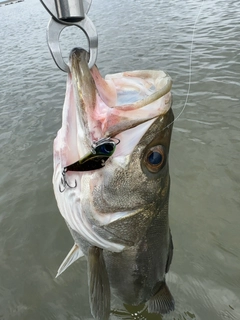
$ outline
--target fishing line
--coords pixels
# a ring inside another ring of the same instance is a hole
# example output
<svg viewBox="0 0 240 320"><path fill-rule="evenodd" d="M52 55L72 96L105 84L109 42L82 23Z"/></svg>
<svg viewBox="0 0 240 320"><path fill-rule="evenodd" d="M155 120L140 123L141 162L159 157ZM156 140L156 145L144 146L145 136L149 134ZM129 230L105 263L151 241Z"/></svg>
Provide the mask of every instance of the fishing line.
<svg viewBox="0 0 240 320"><path fill-rule="evenodd" d="M191 45L190 49L189 62L189 81L187 93L184 105L182 109L178 115L171 123L166 126L163 130L170 127L182 114L184 111L188 102L188 99L190 94L192 75L192 61L193 47L195 34L196 28L197 22L198 24L199 17L201 13L203 5L205 1L206 0L202 0L200 8L196 18L195 21L193 28Z"/></svg>

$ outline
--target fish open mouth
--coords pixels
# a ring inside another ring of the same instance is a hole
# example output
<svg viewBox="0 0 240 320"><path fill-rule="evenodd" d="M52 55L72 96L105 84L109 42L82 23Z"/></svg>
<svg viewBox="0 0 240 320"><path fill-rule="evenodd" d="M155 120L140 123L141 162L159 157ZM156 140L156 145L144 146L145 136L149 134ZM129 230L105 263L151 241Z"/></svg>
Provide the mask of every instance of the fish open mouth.
<svg viewBox="0 0 240 320"><path fill-rule="evenodd" d="M164 114L168 111L171 106L171 96L170 91L172 83L171 78L165 72L148 70L140 71L132 71L108 75L103 79L95 65L90 71L87 64L88 60L88 53L82 49L76 48L71 52L70 59L70 67L71 73L68 79L68 83L74 96L69 98L75 101L75 105L78 136L78 150L80 157L89 151L93 141L97 141L105 137L113 137L127 130L135 127L147 121ZM132 131L134 136L137 132Z"/></svg>
<svg viewBox="0 0 240 320"><path fill-rule="evenodd" d="M87 154L92 153L94 143L102 139L114 138L120 141L111 157L115 161L115 165L124 167L127 159L143 136L157 117L162 116L171 108L171 95L170 91L172 83L171 78L165 72L148 70L140 71L131 71L107 75L103 80L96 66L89 70L88 63L89 55L85 50L77 48L70 53L70 72L67 79L67 86L62 118L62 126L54 142L54 173L53 178L54 190L60 211L70 227L94 245L111 250L120 251L124 246L112 243L102 238L92 229L91 219L97 220L100 224L105 225L130 213L126 211L113 213L105 216L106 212L98 212L91 201L92 191L96 185L95 181L103 181L99 170L94 171L69 172L66 179L64 169L84 158ZM64 187L60 189L59 184L64 181Z"/></svg>

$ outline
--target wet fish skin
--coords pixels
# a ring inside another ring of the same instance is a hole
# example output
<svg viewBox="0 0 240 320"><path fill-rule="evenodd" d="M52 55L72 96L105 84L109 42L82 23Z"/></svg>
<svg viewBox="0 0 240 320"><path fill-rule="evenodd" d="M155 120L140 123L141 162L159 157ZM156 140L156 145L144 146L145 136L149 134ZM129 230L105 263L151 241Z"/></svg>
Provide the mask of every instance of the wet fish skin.
<svg viewBox="0 0 240 320"><path fill-rule="evenodd" d="M104 191L102 190L94 195L95 200L101 207L100 200L100 195L104 195L104 199L108 198L108 206L115 206L115 210L121 210L122 206L126 210L136 209L132 216L128 216L104 226L103 231L111 236L113 241L120 242L126 245L125 249L120 253L115 253L108 251L103 251L105 261L111 287L117 296L121 298L125 303L136 305L147 301L154 295L156 286L165 284L165 274L169 269L171 263L173 248L169 226L168 215L168 208L170 181L168 163L168 154L171 137L171 127L160 131L173 121L172 109L167 114L157 119L149 129L135 148L131 157L128 168L123 169L116 172L107 186ZM164 146L166 159L164 166L156 173L149 172L144 164L144 158L150 148L159 145ZM169 298L172 302L169 310L173 309L174 305L173 299ZM120 194L120 202L115 198ZM116 184L118 187L118 191L116 195ZM119 203L117 208L116 206L117 201Z"/></svg>
<svg viewBox="0 0 240 320"><path fill-rule="evenodd" d="M110 291L118 296L124 303L136 305L147 301L150 313L166 313L174 309L174 300L164 281L172 260L173 248L168 218L168 207L170 183L168 157L172 129L173 115L169 91L171 86L167 83L162 92L163 96L149 102L153 107L148 110L141 101L136 104L132 103L123 108L119 106L114 109L116 98L111 82L104 82L95 66L89 73L86 54L79 50L75 50L69 78L63 114L63 124L54 143L54 174L53 178L54 190L60 211L64 218L74 239L77 250L72 250L78 258L83 254L87 257L88 263L89 293L92 315L99 320L107 320L110 313ZM115 152L107 161L104 167L96 171L67 173L66 178L71 187L75 178L77 184L77 188L66 188L61 194L59 191L62 169L83 157L91 148L91 141L106 136L110 133L121 141ZM149 164L149 156L152 151L160 152L163 160L159 166ZM151 88L148 78L151 71L125 73L130 80L137 75L144 75L142 82ZM65 259L62 267L63 271L76 259L70 255L69 260ZM104 117L95 105L99 102L104 105ZM112 111L108 110L106 104L110 105ZM138 141L132 148L132 141ZM140 138L135 140L134 135Z"/></svg>

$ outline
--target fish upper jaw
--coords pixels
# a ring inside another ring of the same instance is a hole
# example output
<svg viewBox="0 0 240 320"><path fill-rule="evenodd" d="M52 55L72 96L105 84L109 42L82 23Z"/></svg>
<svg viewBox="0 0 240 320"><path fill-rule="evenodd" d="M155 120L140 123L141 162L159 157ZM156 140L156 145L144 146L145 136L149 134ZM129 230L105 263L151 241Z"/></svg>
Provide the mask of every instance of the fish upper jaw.
<svg viewBox="0 0 240 320"><path fill-rule="evenodd" d="M81 154L89 152L90 147L92 142L108 136L113 137L122 132L167 112L171 106L171 96L170 91L172 83L171 79L164 71L153 71L149 70L141 71L132 71L108 75L103 79L95 65L90 71L87 63L88 59L88 55L85 50L75 49L71 52L70 61L70 68L71 72L68 77L67 84L68 101L64 102L74 104L76 120L78 150Z"/></svg>
<svg viewBox="0 0 240 320"><path fill-rule="evenodd" d="M100 85L96 79L96 67L94 67L92 73L96 85L97 93L96 104L93 118L101 125L102 136L110 136L112 137L126 130L130 129L167 112L171 106L171 95L170 91L172 82L170 77L165 73L161 71L136 71L107 75L105 79L102 79L101 83L111 83L111 87L115 94L110 94L115 97L111 101L101 94L101 90ZM98 79L101 77L99 73Z"/></svg>

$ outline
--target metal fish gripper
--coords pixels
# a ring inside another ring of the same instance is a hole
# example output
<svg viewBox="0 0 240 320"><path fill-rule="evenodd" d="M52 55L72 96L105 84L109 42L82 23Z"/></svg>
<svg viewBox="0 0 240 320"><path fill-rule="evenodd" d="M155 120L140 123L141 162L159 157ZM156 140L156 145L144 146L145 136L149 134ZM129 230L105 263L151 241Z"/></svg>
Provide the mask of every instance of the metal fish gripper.
<svg viewBox="0 0 240 320"><path fill-rule="evenodd" d="M64 61L62 55L59 42L59 38L61 33L63 29L69 26L75 26L80 28L84 33L88 39L90 56L88 64L89 68L91 69L95 63L97 58L98 42L98 37L96 29L93 23L87 15L91 5L92 0L40 0L43 5L48 12L51 16L48 24L47 31L47 41L49 49L54 60L56 64L61 70L65 72L69 72L69 67Z"/></svg>

